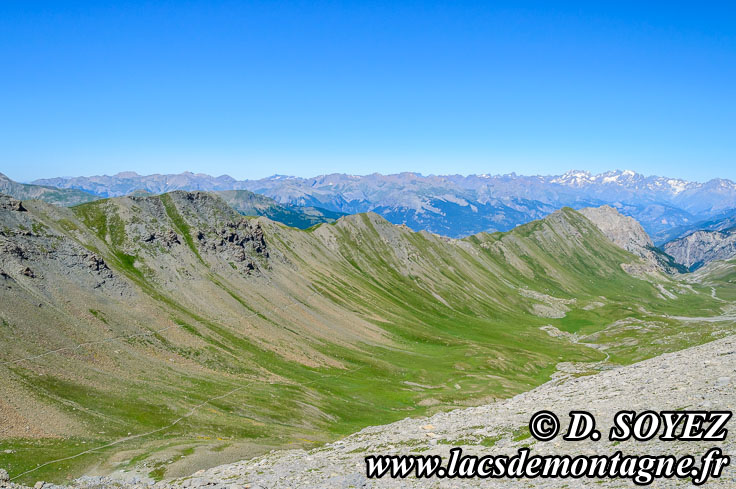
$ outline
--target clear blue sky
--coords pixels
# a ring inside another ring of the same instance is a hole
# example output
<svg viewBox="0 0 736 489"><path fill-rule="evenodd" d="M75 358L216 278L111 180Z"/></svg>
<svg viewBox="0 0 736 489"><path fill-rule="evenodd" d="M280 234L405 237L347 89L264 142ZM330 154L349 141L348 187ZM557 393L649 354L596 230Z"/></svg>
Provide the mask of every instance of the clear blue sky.
<svg viewBox="0 0 736 489"><path fill-rule="evenodd" d="M307 176L331 172L365 173L410 170L426 173L556 173L575 168L597 171L619 168L702 180L718 176L736 179L736 11L733 2L556 2L378 2L227 2L205 1L137 2L4 1L0 3L0 171L20 180L63 175L85 175L132 170L142 173L196 171L251 179L277 173Z"/></svg>

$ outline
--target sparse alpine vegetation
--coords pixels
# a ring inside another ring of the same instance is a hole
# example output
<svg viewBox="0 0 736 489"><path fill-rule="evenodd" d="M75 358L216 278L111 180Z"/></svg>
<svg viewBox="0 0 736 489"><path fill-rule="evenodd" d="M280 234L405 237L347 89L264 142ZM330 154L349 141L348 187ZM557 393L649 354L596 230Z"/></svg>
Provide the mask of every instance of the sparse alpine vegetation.
<svg viewBox="0 0 736 489"><path fill-rule="evenodd" d="M374 213L352 215L302 231L261 217L244 217L216 194L178 191L162 195L103 199L70 208L7 199L0 209L0 397L0 465L20 481L61 480L90 471L134 470L154 478L188 475L198 468L234 461L282 447L310 447L371 425L512 396L558 375L580 375L613 364L624 364L704 342L733 329L733 322L708 320L722 314L734 292L729 272L700 270L697 276L668 275L615 244L590 219L568 207L506 233L480 233L459 241L394 225Z"/></svg>

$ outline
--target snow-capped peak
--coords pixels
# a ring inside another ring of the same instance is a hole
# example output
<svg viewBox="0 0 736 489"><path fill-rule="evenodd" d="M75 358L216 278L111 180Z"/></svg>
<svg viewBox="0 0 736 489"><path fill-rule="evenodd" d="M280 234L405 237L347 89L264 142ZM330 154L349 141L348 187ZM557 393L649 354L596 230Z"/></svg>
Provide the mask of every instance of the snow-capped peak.
<svg viewBox="0 0 736 489"><path fill-rule="evenodd" d="M552 183L557 183L567 185L571 185L580 186L584 184L589 183L592 181L590 172L577 170L571 170L560 176L556 177L551 180Z"/></svg>

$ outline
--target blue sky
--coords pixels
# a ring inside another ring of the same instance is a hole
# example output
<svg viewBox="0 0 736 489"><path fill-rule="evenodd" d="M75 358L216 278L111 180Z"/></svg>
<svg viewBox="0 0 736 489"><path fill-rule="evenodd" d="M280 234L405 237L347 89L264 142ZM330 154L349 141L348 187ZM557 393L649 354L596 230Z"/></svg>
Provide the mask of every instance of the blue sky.
<svg viewBox="0 0 736 489"><path fill-rule="evenodd" d="M702 180L717 177L736 178L736 11L733 3L621 2L375 2L195 2L32 2L0 1L0 171L20 181L63 175L87 175L132 170L144 173L195 171L252 179L276 173L306 176L332 172L364 173L411 170L426 173L558 173L575 167L596 172L618 168Z"/></svg>

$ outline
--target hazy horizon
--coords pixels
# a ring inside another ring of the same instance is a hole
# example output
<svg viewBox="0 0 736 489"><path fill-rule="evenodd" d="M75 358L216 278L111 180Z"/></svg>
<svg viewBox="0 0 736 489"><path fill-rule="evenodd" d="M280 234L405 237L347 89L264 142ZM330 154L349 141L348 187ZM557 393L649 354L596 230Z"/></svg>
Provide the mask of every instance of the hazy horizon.
<svg viewBox="0 0 736 489"><path fill-rule="evenodd" d="M735 180L724 177L715 177L704 179L690 179L670 174L657 174L645 173L632 168L613 168L599 172L578 168L571 168L557 173L524 173L512 171L508 172L488 172L466 173L459 172L451 173L424 173L420 171L404 170L392 172L384 172L374 171L362 173L334 172L314 174L287 174L278 172L259 177L240 177L227 173L209 173L205 171L199 171L183 170L175 172L140 172L132 170L121 170L108 173L74 174L63 175L59 174L40 176L32 179L24 180L17 178L11 173L1 169L0 172L15 181L22 183L32 183L39 180L58 178L70 179L75 178L110 177L115 177L127 173L134 173L141 177L189 174L207 176L215 178L224 177L230 177L238 181L253 180L259 180L278 176L308 179L334 175L345 175L363 177L376 174L387 176L406 174L416 174L422 177L433 177L456 176L466 177L473 176L483 176L496 177L516 175L522 177L546 177L563 175L567 173L578 172L584 172L594 176L610 172L632 172L642 175L646 178L653 177L660 177L700 183L705 183L714 179Z"/></svg>

